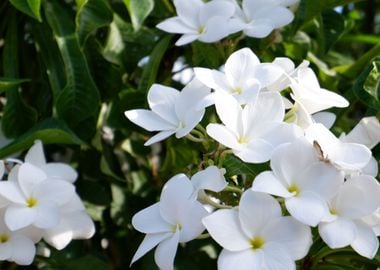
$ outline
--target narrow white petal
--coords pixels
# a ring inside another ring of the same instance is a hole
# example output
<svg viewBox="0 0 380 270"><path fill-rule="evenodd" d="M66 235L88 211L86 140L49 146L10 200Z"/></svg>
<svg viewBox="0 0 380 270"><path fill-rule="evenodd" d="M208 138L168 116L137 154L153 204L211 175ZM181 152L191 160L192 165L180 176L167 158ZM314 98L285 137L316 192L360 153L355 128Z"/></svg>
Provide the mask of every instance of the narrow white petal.
<svg viewBox="0 0 380 270"><path fill-rule="evenodd" d="M67 164L55 162L53 163L49 163L43 166L41 166L41 169L46 173L48 178L58 179L67 181L71 183L74 183L78 176L78 174L72 167Z"/></svg>
<svg viewBox="0 0 380 270"><path fill-rule="evenodd" d="M140 211L133 216L132 220L132 224L135 229L141 232L150 234L155 233L160 233L167 232L171 230L171 225L163 219L160 213L159 207L159 203L156 203Z"/></svg>
<svg viewBox="0 0 380 270"><path fill-rule="evenodd" d="M297 196L286 199L285 202L286 207L290 214L296 219L304 224L308 225L313 227L317 225L328 212L327 204L318 194L306 191Z"/></svg>
<svg viewBox="0 0 380 270"><path fill-rule="evenodd" d="M43 148L42 142L40 140L36 140L38 141L35 141L33 146L29 149L25 157L25 162L30 163L36 166L42 166L46 164L46 161Z"/></svg>
<svg viewBox="0 0 380 270"><path fill-rule="evenodd" d="M266 193L286 198L292 197L294 195L288 191L286 187L287 183L282 181L274 176L273 172L269 171L265 171L265 172L260 173L254 180L252 184L252 190Z"/></svg>
<svg viewBox="0 0 380 270"><path fill-rule="evenodd" d="M239 205L239 219L241 224L241 228L249 238L253 238L259 234L271 220L279 217L282 215L281 208L279 204L274 198L267 194L259 192L255 192L251 190L248 190L243 193Z"/></svg>
<svg viewBox="0 0 380 270"><path fill-rule="evenodd" d="M163 140L167 138L175 133L175 130L173 129L174 130L162 131L153 136L147 141L144 144L144 146L149 146L153 144Z"/></svg>
<svg viewBox="0 0 380 270"><path fill-rule="evenodd" d="M171 233L159 233L155 234L147 234L139 246L131 261L131 265L143 256L161 242L170 237L174 234Z"/></svg>
<svg viewBox="0 0 380 270"><path fill-rule="evenodd" d="M173 270L174 266L174 259L177 251L179 240L179 231L177 230L172 236L162 241L157 247L154 255L156 264L158 265L160 269L171 270Z"/></svg>
<svg viewBox="0 0 380 270"><path fill-rule="evenodd" d="M194 72L197 79L199 80L207 86L216 90L227 91L231 90L232 87L228 82L226 78L225 74L217 70L213 70L205 68L199 68L201 67L197 68L194 68Z"/></svg>
<svg viewBox="0 0 380 270"><path fill-rule="evenodd" d="M11 240L12 248L12 261L13 261L20 265L29 265L32 263L35 256L36 250L35 246L32 240L29 239L21 235L16 235L18 236L13 236Z"/></svg>
<svg viewBox="0 0 380 270"><path fill-rule="evenodd" d="M175 124L169 122L164 119L157 114L149 110L141 109L137 109L133 110L125 111L125 115L130 121L139 126L149 131L157 131L171 129L175 127Z"/></svg>
<svg viewBox="0 0 380 270"><path fill-rule="evenodd" d="M180 37L176 42L175 45L178 46L182 46L192 42L198 39L199 38L199 34L193 34L189 33L191 34L185 34Z"/></svg>
<svg viewBox="0 0 380 270"><path fill-rule="evenodd" d="M242 134L243 128L241 121L242 115L242 109L240 105L235 98L226 93L218 92L215 95L215 104L217 113L220 119L223 123L225 125L230 129L238 134Z"/></svg>
<svg viewBox="0 0 380 270"><path fill-rule="evenodd" d="M184 22L181 18L177 17L173 17L165 20L157 25L156 26L157 28L166 32L173 33L184 33L189 34L187 33L192 33L196 30L195 28L190 26L185 23Z"/></svg>
<svg viewBox="0 0 380 270"><path fill-rule="evenodd" d="M279 243L286 247L289 252L289 254L293 260L298 260L302 258L307 255L309 249L313 242L310 227L307 226L299 222L291 217L288 216L275 219L267 224L262 232L263 238L268 242L274 242Z"/></svg>
<svg viewBox="0 0 380 270"><path fill-rule="evenodd" d="M357 232L355 223L348 219L343 218L339 218L334 221L329 223L323 222L319 224L318 229L320 235L324 242L331 248L341 248L350 245L354 240L356 236Z"/></svg>
<svg viewBox="0 0 380 270"><path fill-rule="evenodd" d="M359 221L357 221L356 223L355 221L356 227L356 236L354 240L351 244L351 247L358 253L362 256L367 257L365 258L373 259L377 253L379 246L379 241L376 235L372 229L371 227L364 223Z"/></svg>
<svg viewBox="0 0 380 270"><path fill-rule="evenodd" d="M220 245L224 248L230 251L243 251L250 248L249 238L245 234L242 230L237 210L229 210L223 209L217 211L210 215L204 218L202 222L213 239Z"/></svg>
<svg viewBox="0 0 380 270"><path fill-rule="evenodd" d="M250 249L245 249L247 250L233 252L226 249L223 249L218 258L218 269L221 270L252 270L265 269L264 256L263 252L260 250L254 251Z"/></svg>
<svg viewBox="0 0 380 270"><path fill-rule="evenodd" d="M243 147L238 143L237 138L235 133L226 127L222 125L218 124L209 124L206 129L207 129L207 134L218 142L224 145L229 148L234 149L239 149Z"/></svg>

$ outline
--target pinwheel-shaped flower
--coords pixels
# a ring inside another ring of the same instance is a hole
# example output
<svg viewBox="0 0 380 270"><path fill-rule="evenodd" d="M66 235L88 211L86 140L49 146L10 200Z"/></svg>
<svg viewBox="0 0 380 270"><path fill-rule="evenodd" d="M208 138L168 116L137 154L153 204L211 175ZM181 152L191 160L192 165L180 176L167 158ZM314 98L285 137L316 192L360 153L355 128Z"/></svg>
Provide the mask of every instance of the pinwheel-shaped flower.
<svg viewBox="0 0 380 270"><path fill-rule="evenodd" d="M243 107L230 95L223 93L217 93L215 97L215 104L217 113L224 125L218 124L209 124L207 127L207 133L218 142L232 149L234 154L246 162L255 163L260 163L268 161L272 155L273 150L279 145L293 140L297 137L302 135L301 131L294 125L288 124L282 122L284 115L284 107L282 99L279 93L275 92L265 92L260 94L255 102L251 102Z"/></svg>
<svg viewBox="0 0 380 270"><path fill-rule="evenodd" d="M130 110L125 112L126 117L131 121L149 131L160 131L160 132L148 140L144 145L149 145L165 139L173 134L178 138L186 136L201 120L205 112L205 108L199 108L199 102L210 93L210 89L205 86L196 80L192 80L181 92L173 88L155 84L151 87L148 93L148 102L151 110L139 109Z"/></svg>
<svg viewBox="0 0 380 270"><path fill-rule="evenodd" d="M192 42L198 39L198 40L209 43L217 41L227 36L235 30L229 27L229 22L230 18L234 13L234 5L225 0L217 1L212 1L205 3L201 0L174 0L174 3L178 16L170 18L158 24L157 28L170 33L176 33L183 34L176 44L178 46L184 45ZM235 31L239 31L237 28Z"/></svg>
<svg viewBox="0 0 380 270"><path fill-rule="evenodd" d="M316 226L324 217L328 212L328 206L327 202L334 196L343 182L344 178L343 173L338 170L333 166L318 159L318 149L315 149L305 138L301 137L292 143L285 144L277 148L274 152L270 164L273 171L267 171L260 174L256 177L252 185L253 190L267 193L285 198L285 205L289 213L296 219L305 224L312 226Z"/></svg>
<svg viewBox="0 0 380 270"><path fill-rule="evenodd" d="M13 231L32 225L38 228L45 229L54 227L60 222L60 207L70 201L73 197L75 193L75 189L73 185L67 181L55 179L48 179L44 171L28 163L25 163L14 168L17 173L10 174L11 178L6 181L0 181L0 195L10 202L5 211L5 222L9 229Z"/></svg>
<svg viewBox="0 0 380 270"><path fill-rule="evenodd" d="M294 261L300 259L306 255L312 242L310 228L300 223L291 217L283 217L279 203L273 198L266 194L247 190L242 196L240 201L238 210L233 209L219 210L208 216L203 219L204 225L214 240L224 248L218 259L218 269L223 270L241 270L264 269L272 270L279 269L296 269Z"/></svg>
<svg viewBox="0 0 380 270"><path fill-rule="evenodd" d="M159 202L139 212L133 217L132 222L133 226L140 232L146 233L146 236L133 257L132 262L133 263L140 258L157 245L155 253L155 260L158 266L162 269L169 270L173 269L173 264L178 244L192 240L202 233L204 229L201 219L208 214L204 207L197 201L193 198L194 190L193 185L185 175L180 174L171 178L164 186Z"/></svg>
<svg viewBox="0 0 380 270"><path fill-rule="evenodd" d="M372 228L360 219L372 213L380 207L380 186L376 179L370 176L361 175L352 178L345 182L336 195L329 202L329 209L330 214L324 218L323 222L319 224L318 228L320 236L330 248L339 248L351 245L352 248L361 255L368 258L373 258L377 252L379 246L379 242L375 233Z"/></svg>
<svg viewBox="0 0 380 270"><path fill-rule="evenodd" d="M276 65L271 63L260 63L260 61L254 53L248 48L243 48L230 55L225 64L225 72L203 68L195 68L194 71L197 78L203 83L217 92L219 91L226 92L234 96L240 104L245 104L256 99L260 89L272 84L280 78L283 74L282 69ZM213 94L211 94L210 101L209 103L213 104L214 103L212 99Z"/></svg>
<svg viewBox="0 0 380 270"><path fill-rule="evenodd" d="M293 13L287 7L299 1L297 0L242 0L242 8L238 5L236 0L229 0L235 3L236 9L235 7L234 24L239 26L240 30L243 30L246 35L251 37L262 38L267 36L275 29L283 27L293 21L294 17Z"/></svg>

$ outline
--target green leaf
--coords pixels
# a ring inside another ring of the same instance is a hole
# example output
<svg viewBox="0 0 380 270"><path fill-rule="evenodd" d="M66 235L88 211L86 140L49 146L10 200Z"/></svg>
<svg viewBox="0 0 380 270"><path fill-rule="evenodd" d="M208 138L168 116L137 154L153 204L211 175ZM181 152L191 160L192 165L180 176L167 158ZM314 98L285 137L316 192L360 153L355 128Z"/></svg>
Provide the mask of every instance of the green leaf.
<svg viewBox="0 0 380 270"><path fill-rule="evenodd" d="M40 13L41 4L41 0L10 0L11 4L17 8L17 9L31 17L41 22L42 21Z"/></svg>
<svg viewBox="0 0 380 270"><path fill-rule="evenodd" d="M25 150L31 147L35 140L41 140L45 144L79 144L77 145L85 144L64 124L66 123L56 119L50 118L39 123L25 133L20 136L9 144L4 147L0 149L0 158L4 158L14 153Z"/></svg>
<svg viewBox="0 0 380 270"><path fill-rule="evenodd" d="M171 38L173 37L170 36L165 36L164 38L160 40L154 48L150 56L149 55L149 60L148 64L144 67L144 69L138 89L144 91L145 91L150 88L151 85L156 82L156 79L159 68L161 63L162 63L162 59L169 46Z"/></svg>
<svg viewBox="0 0 380 270"><path fill-rule="evenodd" d="M217 49L212 45L199 42L195 42L191 44L192 48L192 60L194 64L194 66L202 66L212 68L218 68L220 65L220 56Z"/></svg>
<svg viewBox="0 0 380 270"><path fill-rule="evenodd" d="M83 138L89 139L94 133L100 105L100 95L98 90L90 73L87 61L83 52L80 47L77 36L74 32L73 26L70 22L70 17L56 1L50 1L45 6L45 11L47 20L54 32L65 67L65 71L67 80L65 88L61 91L56 100L55 104L57 112L60 118L64 119L75 132Z"/></svg>
<svg viewBox="0 0 380 270"><path fill-rule="evenodd" d="M224 159L223 163L223 167L227 170L227 176L230 177L236 175L246 175L250 177L254 177L262 171L268 168L265 165L249 164L242 161L237 157L233 155L229 155Z"/></svg>
<svg viewBox="0 0 380 270"><path fill-rule="evenodd" d="M86 0L80 7L77 12L76 19L76 28L80 45L83 46L86 40L91 33L97 29L104 26L108 25L112 22L113 18L113 14L111 9L107 1L103 0Z"/></svg>
<svg viewBox="0 0 380 270"><path fill-rule="evenodd" d="M100 259L92 255L87 255L87 256L71 261L70 261L63 266L62 266L64 270L81 270L85 269L98 270L103 270L108 269L107 263Z"/></svg>
<svg viewBox="0 0 380 270"><path fill-rule="evenodd" d="M2 79L0 76L0 94L1 94L11 89L17 89L17 85L18 86L22 83L30 81L31 80L26 79L22 79L6 78L3 77Z"/></svg>
<svg viewBox="0 0 380 270"><path fill-rule="evenodd" d="M373 97L376 101L380 101L379 99L380 97L380 58L376 58L378 59L372 62L372 69L369 74L363 86L364 90Z"/></svg>
<svg viewBox="0 0 380 270"><path fill-rule="evenodd" d="M7 102L3 111L2 124L2 129L6 137L13 138L23 133L34 125L37 119L37 113L35 109L27 104L22 97L20 92L18 91L18 83L6 92L6 96ZM10 14L10 23L9 23L5 39L5 43L3 51L3 64L4 76L10 78L19 78L19 55L18 51L19 43L19 34L17 26L18 21L15 13Z"/></svg>
<svg viewBox="0 0 380 270"><path fill-rule="evenodd" d="M320 32L320 45L322 53L327 53L330 49L342 35L345 29L345 24L344 17L339 13L333 10L325 10L320 18L320 25L321 23Z"/></svg>
<svg viewBox="0 0 380 270"><path fill-rule="evenodd" d="M152 11L154 7L154 0L123 0L123 1L127 8L129 12L133 26L134 30L137 31L140 29L144 21L147 17Z"/></svg>
<svg viewBox="0 0 380 270"><path fill-rule="evenodd" d="M380 58L376 58L359 76L355 83L353 87L353 91L358 98L366 105L375 109L379 111L380 110L379 91L380 78L379 73L379 68Z"/></svg>

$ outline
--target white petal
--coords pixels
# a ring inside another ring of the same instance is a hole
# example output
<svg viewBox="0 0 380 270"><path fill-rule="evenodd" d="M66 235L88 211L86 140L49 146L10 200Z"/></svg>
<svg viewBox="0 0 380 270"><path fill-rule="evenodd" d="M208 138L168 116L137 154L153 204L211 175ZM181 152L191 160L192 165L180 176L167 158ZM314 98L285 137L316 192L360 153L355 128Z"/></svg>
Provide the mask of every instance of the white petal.
<svg viewBox="0 0 380 270"><path fill-rule="evenodd" d="M256 139L252 139L247 145L243 145L244 149L235 151L233 153L245 162L250 163L262 163L267 161L271 158L274 147L270 143L265 140L258 138Z"/></svg>
<svg viewBox="0 0 380 270"><path fill-rule="evenodd" d="M36 210L33 208L29 208L25 206L20 206L12 205L7 208L7 209L5 213L5 222L8 228L13 231L26 227L30 225L35 221L36 217Z"/></svg>
<svg viewBox="0 0 380 270"><path fill-rule="evenodd" d="M325 243L331 248L339 248L347 246L351 244L354 240L357 232L356 225L350 220L342 218L339 218L334 221L329 223L322 222L318 227L319 234Z"/></svg>
<svg viewBox="0 0 380 270"><path fill-rule="evenodd" d="M327 213L328 211L327 203L318 195L315 193L305 191L298 196L286 199L285 202L286 207L290 214L296 219L304 224L308 225L313 227L317 225Z"/></svg>
<svg viewBox="0 0 380 270"><path fill-rule="evenodd" d="M29 196L33 191L35 187L45 180L46 180L47 176L46 173L39 168L33 165L28 163L23 163L19 168L18 174L19 184L21 189L26 196Z"/></svg>
<svg viewBox="0 0 380 270"><path fill-rule="evenodd" d="M162 218L171 224L176 225L179 221L182 213L182 209L193 193L194 189L190 181L186 175L182 174L179 174L172 177L165 185L161 193L159 208Z"/></svg>
<svg viewBox="0 0 380 270"><path fill-rule="evenodd" d="M158 233L167 232L171 230L171 225L163 219L160 213L159 208L159 203L156 203L140 211L133 216L132 220L132 224L135 229L141 232L150 234L153 233Z"/></svg>
<svg viewBox="0 0 380 270"><path fill-rule="evenodd" d="M261 63L253 68L251 72L252 72L252 76L257 79L262 87L265 87L272 84L280 78L283 74L284 73L282 69L276 65L271 63Z"/></svg>
<svg viewBox="0 0 380 270"><path fill-rule="evenodd" d="M41 204L34 207L36 211L36 214L35 219L33 225L37 227L38 228L45 229L49 229L59 224L60 216L59 208L53 203L50 202L50 204L45 204L41 203Z"/></svg>
<svg viewBox="0 0 380 270"><path fill-rule="evenodd" d="M175 45L178 46L182 46L192 42L198 39L199 38L199 34L186 34L182 35L176 42Z"/></svg>
<svg viewBox="0 0 380 270"><path fill-rule="evenodd" d="M252 78L252 72L255 68L255 66L260 64L258 57L248 48L244 48L237 51L230 55L226 62L225 67L225 72L229 82L233 82L235 87L239 87L243 86L248 78Z"/></svg>
<svg viewBox="0 0 380 270"><path fill-rule="evenodd" d="M340 143L332 147L327 150L328 154L332 161L340 167L346 169L357 170L363 168L367 165L370 160L372 155L370 150L365 146L360 144L350 143Z"/></svg>
<svg viewBox="0 0 380 270"><path fill-rule="evenodd" d="M269 23L274 27L272 28L279 28L284 26L290 23L294 18L294 16L292 12L288 9L284 7L278 6L276 7L272 7L264 8L254 13L253 17L254 21L261 21Z"/></svg>
<svg viewBox="0 0 380 270"><path fill-rule="evenodd" d="M43 166L41 166L41 169L46 173L48 178L56 178L67 181L71 183L74 183L78 176L78 174L72 167L67 164L55 162L53 163L49 163Z"/></svg>
<svg viewBox="0 0 380 270"><path fill-rule="evenodd" d="M254 180L252 184L252 190L266 193L286 198L292 197L294 195L288 191L286 187L287 183L282 182L281 180L275 177L271 171L266 171L261 173L254 179Z"/></svg>
<svg viewBox="0 0 380 270"><path fill-rule="evenodd" d="M153 136L147 141L144 144L144 146L149 146L153 144L163 140L167 138L175 133L175 130L170 130L166 131L162 131Z"/></svg>
<svg viewBox="0 0 380 270"><path fill-rule="evenodd" d="M351 244L351 247L358 253L362 256L367 257L365 258L373 259L375 256L378 250L379 246L379 241L376 235L372 229L372 228L362 222L357 221L359 222L355 222L356 226L356 236L354 240Z"/></svg>
<svg viewBox="0 0 380 270"><path fill-rule="evenodd" d="M165 86L158 84L153 84L148 92L148 100L149 106L152 110L152 111L171 124L176 126L178 123L178 118L177 120L174 107L177 100L179 96L179 91L173 88Z"/></svg>
<svg viewBox="0 0 380 270"><path fill-rule="evenodd" d="M15 181L1 181L0 184L0 195L2 196L1 205L7 205L6 200L7 200L14 203L23 204L25 203L25 199L24 195L19 187ZM4 201L3 203L3 199L4 197Z"/></svg>
<svg viewBox="0 0 380 270"><path fill-rule="evenodd" d="M375 177L377 176L379 171L378 168L378 164L377 160L373 157L371 157L371 158L367 165L362 169L362 173L366 175L369 175Z"/></svg>
<svg viewBox="0 0 380 270"><path fill-rule="evenodd" d="M28 151L25 157L25 162L29 163L38 167L46 164L46 160L45 157L42 143L40 140L36 140L34 143L34 144Z"/></svg>
<svg viewBox="0 0 380 270"><path fill-rule="evenodd" d="M199 80L207 86L216 90L227 91L232 90L232 87L228 82L226 78L225 74L219 71L205 68L194 68L194 72L197 79Z"/></svg>
<svg viewBox="0 0 380 270"><path fill-rule="evenodd" d="M227 1L213 1L206 3L200 11L199 16L199 20L202 25L204 24L212 18L216 16L219 16L226 19L230 17L234 14L235 8L235 6Z"/></svg>
<svg viewBox="0 0 380 270"><path fill-rule="evenodd" d="M358 143L366 145L370 149L376 146L380 141L380 123L378 119L374 116L370 117L363 117L360 121L343 139L344 142Z"/></svg>
<svg viewBox="0 0 380 270"><path fill-rule="evenodd" d="M220 245L224 248L230 251L243 251L250 248L249 238L244 233L241 228L238 213L236 210L223 209L217 211L210 215L204 218L202 222L213 239Z"/></svg>
<svg viewBox="0 0 380 270"><path fill-rule="evenodd" d="M262 24L257 24L253 23L252 26L245 28L244 31L245 34L250 37L261 38L267 37L273 30L274 29L272 25L261 23Z"/></svg>
<svg viewBox="0 0 380 270"><path fill-rule="evenodd" d="M12 254L12 248L11 243L7 242L3 243L0 244L0 260L9 260L11 258Z"/></svg>
<svg viewBox="0 0 380 270"><path fill-rule="evenodd" d="M20 265L29 265L32 263L35 256L36 250L35 246L32 240L20 235L19 235L12 237L11 243L12 245L12 261L13 261Z"/></svg>
<svg viewBox="0 0 380 270"><path fill-rule="evenodd" d="M317 153L313 147L303 136L291 143L285 144L277 147L273 153L270 164L274 174L279 180L285 183L292 184L301 171L305 169L311 164L318 161Z"/></svg>
<svg viewBox="0 0 380 270"><path fill-rule="evenodd" d="M131 265L143 256L152 249L159 243L172 236L174 234L170 233L159 233L155 234L147 234L144 239L139 246L131 261Z"/></svg>
<svg viewBox="0 0 380 270"><path fill-rule="evenodd" d="M296 269L296 265L291 255L286 246L273 242L269 242L271 243L268 243L263 246L263 250L265 263L267 269L275 270L280 269L294 270Z"/></svg>
<svg viewBox="0 0 380 270"><path fill-rule="evenodd" d="M198 18L200 10L204 7L204 3L200 0L187 0L189 1L174 0L174 4L178 15L186 24L190 26L194 26L198 25Z"/></svg>
<svg viewBox="0 0 380 270"><path fill-rule="evenodd" d="M208 135L218 142L224 145L229 148L234 149L240 149L241 147L237 140L236 134L225 126L218 124L210 124L206 127L207 133Z"/></svg>
<svg viewBox="0 0 380 270"><path fill-rule="evenodd" d="M264 259L264 255L261 250L253 251L249 249L241 251L233 252L226 249L223 249L218 258L218 269L221 270L252 270L265 269Z"/></svg>
<svg viewBox="0 0 380 270"><path fill-rule="evenodd" d="M336 119L336 115L334 113L328 112L320 112L313 114L313 118L316 123L320 123L324 125L327 129L330 129L333 125Z"/></svg>
<svg viewBox="0 0 380 270"><path fill-rule="evenodd" d="M182 243L190 241L194 239L200 235L205 229L204 225L202 223L202 219L209 214L200 202L196 201L190 200L181 208L182 214L179 221L182 227L180 231L180 237L179 241Z"/></svg>
<svg viewBox="0 0 380 270"><path fill-rule="evenodd" d="M235 98L228 94L220 92L215 93L215 105L217 113L220 119L223 123L225 125L231 130L238 134L242 134L243 130L241 120L242 116L242 109L240 105Z"/></svg>
<svg viewBox="0 0 380 270"><path fill-rule="evenodd" d="M285 143L292 142L303 135L302 129L300 129L297 125L293 124L283 123L268 123L266 127L263 128L262 133L258 136L261 138L267 141L268 142L275 148Z"/></svg>
<svg viewBox="0 0 380 270"><path fill-rule="evenodd" d="M267 194L259 192L255 192L251 190L248 190L243 193L239 205L239 216L241 227L245 233L250 239L258 235L272 219L280 217L282 215L281 208L279 204L274 198Z"/></svg>
<svg viewBox="0 0 380 270"><path fill-rule="evenodd" d="M177 17L171 17L173 18L169 18L160 23L156 25L157 28L166 32L173 33L194 33L194 32L196 29L195 28L190 26L185 23L184 22L181 18Z"/></svg>
<svg viewBox="0 0 380 270"><path fill-rule="evenodd" d="M179 231L177 230L171 237L161 242L157 247L154 255L156 264L158 265L160 269L171 270L173 270L174 266L174 259L177 251L179 240Z"/></svg>
<svg viewBox="0 0 380 270"><path fill-rule="evenodd" d="M269 222L262 232L263 238L268 242L274 242L279 243L286 247L290 255L293 260L298 260L302 258L307 255L309 249L313 242L310 227L304 225L293 218L288 216L284 217L281 217Z"/></svg>
<svg viewBox="0 0 380 270"><path fill-rule="evenodd" d="M39 200L44 201L55 202L59 206L63 205L69 202L73 198L75 193L75 189L74 185L66 181L60 180L49 180L36 186L33 195Z"/></svg>
<svg viewBox="0 0 380 270"><path fill-rule="evenodd" d="M218 167L214 166L210 166L203 170L198 172L191 177L191 181L195 191L197 191L203 189L210 190L215 192L219 192L223 190L227 185L228 184L224 177L225 171L224 169L219 169Z"/></svg>
<svg viewBox="0 0 380 270"><path fill-rule="evenodd" d="M149 131L157 131L171 129L175 127L174 123L170 123L155 113L149 110L141 109L137 109L133 110L125 111L125 115L130 121L139 126Z"/></svg>

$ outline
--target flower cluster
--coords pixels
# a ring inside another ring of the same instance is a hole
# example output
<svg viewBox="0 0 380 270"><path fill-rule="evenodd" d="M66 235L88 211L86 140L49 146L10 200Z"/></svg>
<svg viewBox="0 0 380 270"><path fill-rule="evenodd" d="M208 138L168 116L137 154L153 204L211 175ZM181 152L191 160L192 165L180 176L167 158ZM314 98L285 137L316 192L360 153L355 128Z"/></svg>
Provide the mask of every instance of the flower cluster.
<svg viewBox="0 0 380 270"><path fill-rule="evenodd" d="M292 22L294 16L289 7L295 4L300 0L242 0L241 5L235 0L213 0L205 3L201 0L174 0L174 4L177 12L177 16L165 20L157 25L158 28L169 33L177 33L182 34L181 38L176 42L177 47L198 40L209 43L217 41L233 33L241 31L246 35L251 37L262 38L266 37L274 30L282 27Z"/></svg>
<svg viewBox="0 0 380 270"><path fill-rule="evenodd" d="M35 244L42 240L59 250L64 248L74 239L89 239L95 232L94 223L88 215L82 202L76 192L73 184L77 177L76 171L68 165L55 162L48 163L45 158L41 141L36 141L25 156L24 162L14 159L9 160L17 165L9 169L1 161L1 175L3 179L7 171L7 180L0 181L0 260L13 261L21 265L31 264L36 254Z"/></svg>
<svg viewBox="0 0 380 270"><path fill-rule="evenodd" d="M380 122L374 117L365 118L350 132L337 137L329 130L335 121L335 115L324 110L334 107L348 107L348 101L337 93L321 88L314 72L306 60L297 67L289 58L276 58L272 63L262 63L250 49L244 48L232 54L227 60L223 71L200 68L194 68L195 78L180 92L168 87L153 85L148 94L150 110L140 109L127 111L126 116L133 122L150 131L161 131L147 142L147 144L160 141L175 133L177 138L186 137L196 142L202 142L213 139L221 145L216 151L234 155L247 163L268 163L270 170L259 173L252 181L252 186L246 190L233 186L236 197L241 195L239 205L229 206L218 200L209 192L199 191L207 189L217 193L228 188L220 170L213 166L197 173L189 180L184 174L177 175L167 182L162 192L160 202L136 214L132 223L135 228L147 235L134 257L133 262L157 245L155 259L160 268L167 270L173 269L173 261L178 243L184 243L196 238L205 228L215 241L224 248L218 258L218 268L222 270L239 269L296 269L296 261L306 256L313 241L311 229L316 230L327 246L333 249L351 246L358 254L373 259L378 249L380 194L380 185L375 178L378 174L378 164L372 156L371 149L380 142ZM199 124L209 106L213 106L221 123L209 123L205 129ZM212 1L211 3L225 3L225 1ZM214 160L207 160L208 165Z"/></svg>

